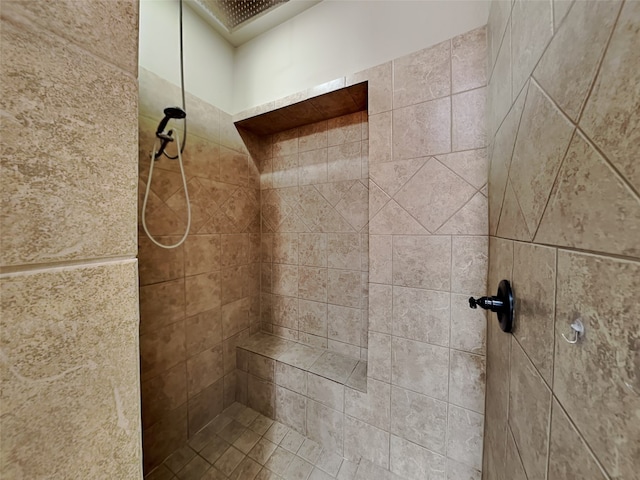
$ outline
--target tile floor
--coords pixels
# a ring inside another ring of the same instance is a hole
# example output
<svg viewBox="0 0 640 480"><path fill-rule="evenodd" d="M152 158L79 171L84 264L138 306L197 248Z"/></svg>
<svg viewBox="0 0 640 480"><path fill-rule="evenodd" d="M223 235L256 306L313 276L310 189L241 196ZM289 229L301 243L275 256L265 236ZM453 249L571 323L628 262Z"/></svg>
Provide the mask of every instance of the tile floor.
<svg viewBox="0 0 640 480"><path fill-rule="evenodd" d="M147 475L144 480L340 480L372 480L398 478L366 461L354 463L332 452L326 451L319 445L279 422L274 421L239 403L234 403L199 432L184 446L168 457L162 464Z"/></svg>

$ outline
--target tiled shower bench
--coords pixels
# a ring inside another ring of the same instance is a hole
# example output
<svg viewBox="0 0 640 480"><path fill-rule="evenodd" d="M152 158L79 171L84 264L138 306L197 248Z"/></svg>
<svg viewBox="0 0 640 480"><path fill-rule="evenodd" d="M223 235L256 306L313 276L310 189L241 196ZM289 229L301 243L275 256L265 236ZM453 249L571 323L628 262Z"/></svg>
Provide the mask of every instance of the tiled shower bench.
<svg viewBox="0 0 640 480"><path fill-rule="evenodd" d="M345 454L343 444L345 401L366 391L366 362L323 349L306 345L264 333L257 333L238 345L236 350L237 360L237 400L267 416L280 422L319 443L324 447L341 455Z"/></svg>

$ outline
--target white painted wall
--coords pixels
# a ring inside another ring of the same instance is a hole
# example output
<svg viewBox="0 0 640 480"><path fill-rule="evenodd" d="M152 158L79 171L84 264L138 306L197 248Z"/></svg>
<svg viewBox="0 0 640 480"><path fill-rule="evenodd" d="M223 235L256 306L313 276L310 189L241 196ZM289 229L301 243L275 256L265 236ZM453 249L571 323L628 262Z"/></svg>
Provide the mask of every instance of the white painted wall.
<svg viewBox="0 0 640 480"><path fill-rule="evenodd" d="M237 48L235 57L233 113L271 101L342 76L366 69L434 44L486 24L490 2L483 0L325 0L283 24L257 37Z"/></svg>
<svg viewBox="0 0 640 480"><path fill-rule="evenodd" d="M210 26L185 4L184 13L185 83L188 91L231 114L286 96L317 85L385 62L432 45L485 24L488 18L489 0L325 0L301 14L235 49ZM140 42L139 65L177 85L180 85L179 66L179 8L177 0L140 0Z"/></svg>
<svg viewBox="0 0 640 480"><path fill-rule="evenodd" d="M233 98L234 48L192 10L185 5L183 10L184 32L184 40L185 86L186 90L228 113L234 113ZM179 4L177 0L140 0L139 65L175 84L180 86L179 13ZM179 97L175 103L180 104Z"/></svg>

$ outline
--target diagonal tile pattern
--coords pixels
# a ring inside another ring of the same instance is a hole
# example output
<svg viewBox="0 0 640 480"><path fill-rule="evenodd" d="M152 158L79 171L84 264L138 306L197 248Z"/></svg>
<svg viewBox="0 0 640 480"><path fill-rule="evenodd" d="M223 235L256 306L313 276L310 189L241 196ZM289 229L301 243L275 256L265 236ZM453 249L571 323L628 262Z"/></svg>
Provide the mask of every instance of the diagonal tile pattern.
<svg viewBox="0 0 640 480"><path fill-rule="evenodd" d="M261 176L262 189L261 210L262 223L279 241L278 248L287 251L300 248L298 257L279 255L275 244L263 242L262 267L262 306L263 328L268 332L317 347L321 347L358 358L365 354L367 337L360 332L368 327L364 298L369 264L360 260L367 257L369 212L368 162L365 154L368 120L366 112L357 113L309 125L263 138L263 142L270 144L277 175L274 182L270 182L270 175ZM278 311L268 307L270 305L290 305L285 320ZM345 315L340 321L334 321L338 311Z"/></svg>
<svg viewBox="0 0 640 480"><path fill-rule="evenodd" d="M394 198L406 210L419 221L429 232L434 232L472 197L476 190L470 185L433 157L401 188Z"/></svg>
<svg viewBox="0 0 640 480"><path fill-rule="evenodd" d="M492 125L489 185L490 231L490 286L500 278L511 278L518 299L513 336L506 336L489 323L486 424L483 477L516 479L629 478L636 476L640 435L636 423L628 421L629 412L638 410L640 404L629 379L629 362L637 350L627 336L634 335L633 313L637 302L631 301L640 264L640 173L638 151L640 116L639 74L640 50L640 5L636 2L531 2L517 0L513 3L493 1L489 20L490 70L494 70L489 84L488 114ZM587 332L574 346L563 339L571 331L570 324L580 318ZM508 83L513 89L511 99L504 95Z"/></svg>

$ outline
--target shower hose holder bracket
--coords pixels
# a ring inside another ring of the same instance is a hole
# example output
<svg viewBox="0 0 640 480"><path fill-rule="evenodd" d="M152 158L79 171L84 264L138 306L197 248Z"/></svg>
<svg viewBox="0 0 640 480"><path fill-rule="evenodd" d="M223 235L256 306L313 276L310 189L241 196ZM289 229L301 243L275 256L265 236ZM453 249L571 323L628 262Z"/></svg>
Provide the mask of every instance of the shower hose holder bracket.
<svg viewBox="0 0 640 480"><path fill-rule="evenodd" d="M491 297L469 298L469 307L475 310L478 306L486 310L496 312L501 329L508 333L512 332L515 301L509 280L502 280L499 284L498 290L496 295Z"/></svg>

